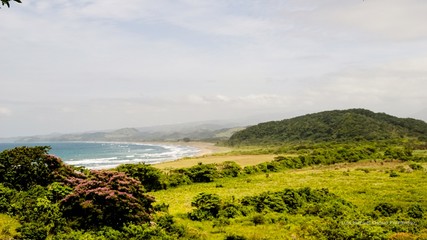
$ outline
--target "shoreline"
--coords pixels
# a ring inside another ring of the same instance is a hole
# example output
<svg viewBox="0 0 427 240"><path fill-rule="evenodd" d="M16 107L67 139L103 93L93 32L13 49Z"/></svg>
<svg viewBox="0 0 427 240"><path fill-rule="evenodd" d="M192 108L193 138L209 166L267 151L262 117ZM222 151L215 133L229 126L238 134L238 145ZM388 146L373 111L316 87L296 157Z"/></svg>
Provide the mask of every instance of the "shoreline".
<svg viewBox="0 0 427 240"><path fill-rule="evenodd" d="M215 143L205 142L196 141L192 142L174 142L161 141L157 142L136 142L139 143L147 144L160 145L166 145L175 146L190 147L198 149L201 152L191 157L197 157L218 153L230 151L230 148L226 147L216 146ZM181 159L175 159L177 160L171 160L173 161L177 161Z"/></svg>

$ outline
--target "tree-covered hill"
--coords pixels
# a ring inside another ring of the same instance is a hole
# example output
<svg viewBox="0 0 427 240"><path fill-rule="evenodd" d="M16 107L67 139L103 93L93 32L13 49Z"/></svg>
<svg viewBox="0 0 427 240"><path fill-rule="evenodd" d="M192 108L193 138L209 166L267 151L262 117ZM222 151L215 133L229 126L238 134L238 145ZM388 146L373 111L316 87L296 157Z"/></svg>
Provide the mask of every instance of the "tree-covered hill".
<svg viewBox="0 0 427 240"><path fill-rule="evenodd" d="M350 109L348 110L337 110L320 112L283 120L261 123L257 125L249 127L232 135L228 142L229 145L247 145L276 144L286 142L311 141L337 141L339 142L344 141L367 140L367 141L380 140L396 139L408 137L415 138L425 141L427 138L427 123L423 121L410 118L400 118L383 113L375 113L371 111L363 109Z"/></svg>

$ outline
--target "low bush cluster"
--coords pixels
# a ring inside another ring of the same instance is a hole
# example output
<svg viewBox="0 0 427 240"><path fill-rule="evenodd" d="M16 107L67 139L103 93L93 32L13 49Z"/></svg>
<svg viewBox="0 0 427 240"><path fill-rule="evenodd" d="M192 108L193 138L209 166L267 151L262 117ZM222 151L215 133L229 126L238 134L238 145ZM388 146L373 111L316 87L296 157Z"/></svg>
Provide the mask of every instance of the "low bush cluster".
<svg viewBox="0 0 427 240"><path fill-rule="evenodd" d="M420 234L427 224L423 219L425 211L421 205L416 204L406 208L388 203L379 203L371 212L363 213L356 206L332 193L327 189L312 189L307 187L298 189L286 189L276 192L266 192L253 196L248 196L238 200L223 200L216 194L202 192L193 199L192 205L195 209L187 215L192 221L212 221L214 227L219 228L230 225L230 221L251 223L255 225L273 224L278 223L285 227L293 224L293 221L304 221L299 224L301 231L301 239L387 239L387 236L394 236L398 233ZM230 234L224 239L246 239L245 236Z"/></svg>

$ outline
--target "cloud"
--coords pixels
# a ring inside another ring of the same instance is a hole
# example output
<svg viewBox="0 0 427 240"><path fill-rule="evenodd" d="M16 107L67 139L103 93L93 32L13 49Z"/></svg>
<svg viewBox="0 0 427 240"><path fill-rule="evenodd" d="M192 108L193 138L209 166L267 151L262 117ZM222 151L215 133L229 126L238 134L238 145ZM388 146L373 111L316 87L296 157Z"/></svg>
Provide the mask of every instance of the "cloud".
<svg viewBox="0 0 427 240"><path fill-rule="evenodd" d="M9 109L5 107L1 107L0 105L0 117L7 117L12 116L12 111Z"/></svg>
<svg viewBox="0 0 427 240"><path fill-rule="evenodd" d="M413 115L424 116L427 60L425 56L427 32L420 23L426 22L427 3L421 0L387 1L290 0L240 1L214 0L199 1L193 0L164 1L132 0L121 2L108 0L24 1L20 6L2 11L0 57L2 63L0 97L2 103L0 133L23 134L101 129L213 119L223 119L275 113L293 115L338 108L363 107L378 111L386 111L401 116Z"/></svg>

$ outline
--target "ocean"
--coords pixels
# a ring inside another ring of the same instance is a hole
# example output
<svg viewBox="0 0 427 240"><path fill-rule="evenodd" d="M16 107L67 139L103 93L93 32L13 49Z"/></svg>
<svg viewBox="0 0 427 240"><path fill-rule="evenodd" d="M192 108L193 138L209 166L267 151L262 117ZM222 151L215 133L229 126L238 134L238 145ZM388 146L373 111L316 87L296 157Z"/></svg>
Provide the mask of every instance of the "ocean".
<svg viewBox="0 0 427 240"><path fill-rule="evenodd" d="M98 142L43 142L39 143L0 143L0 152L6 149L10 149L19 146L51 146L49 153L61 158L66 163L72 165L85 167L91 169L106 169L113 168L121 164L130 163L136 163L143 162L148 164L152 164L167 161L175 160L184 157L196 156L201 150L193 147L162 144L128 143Z"/></svg>

